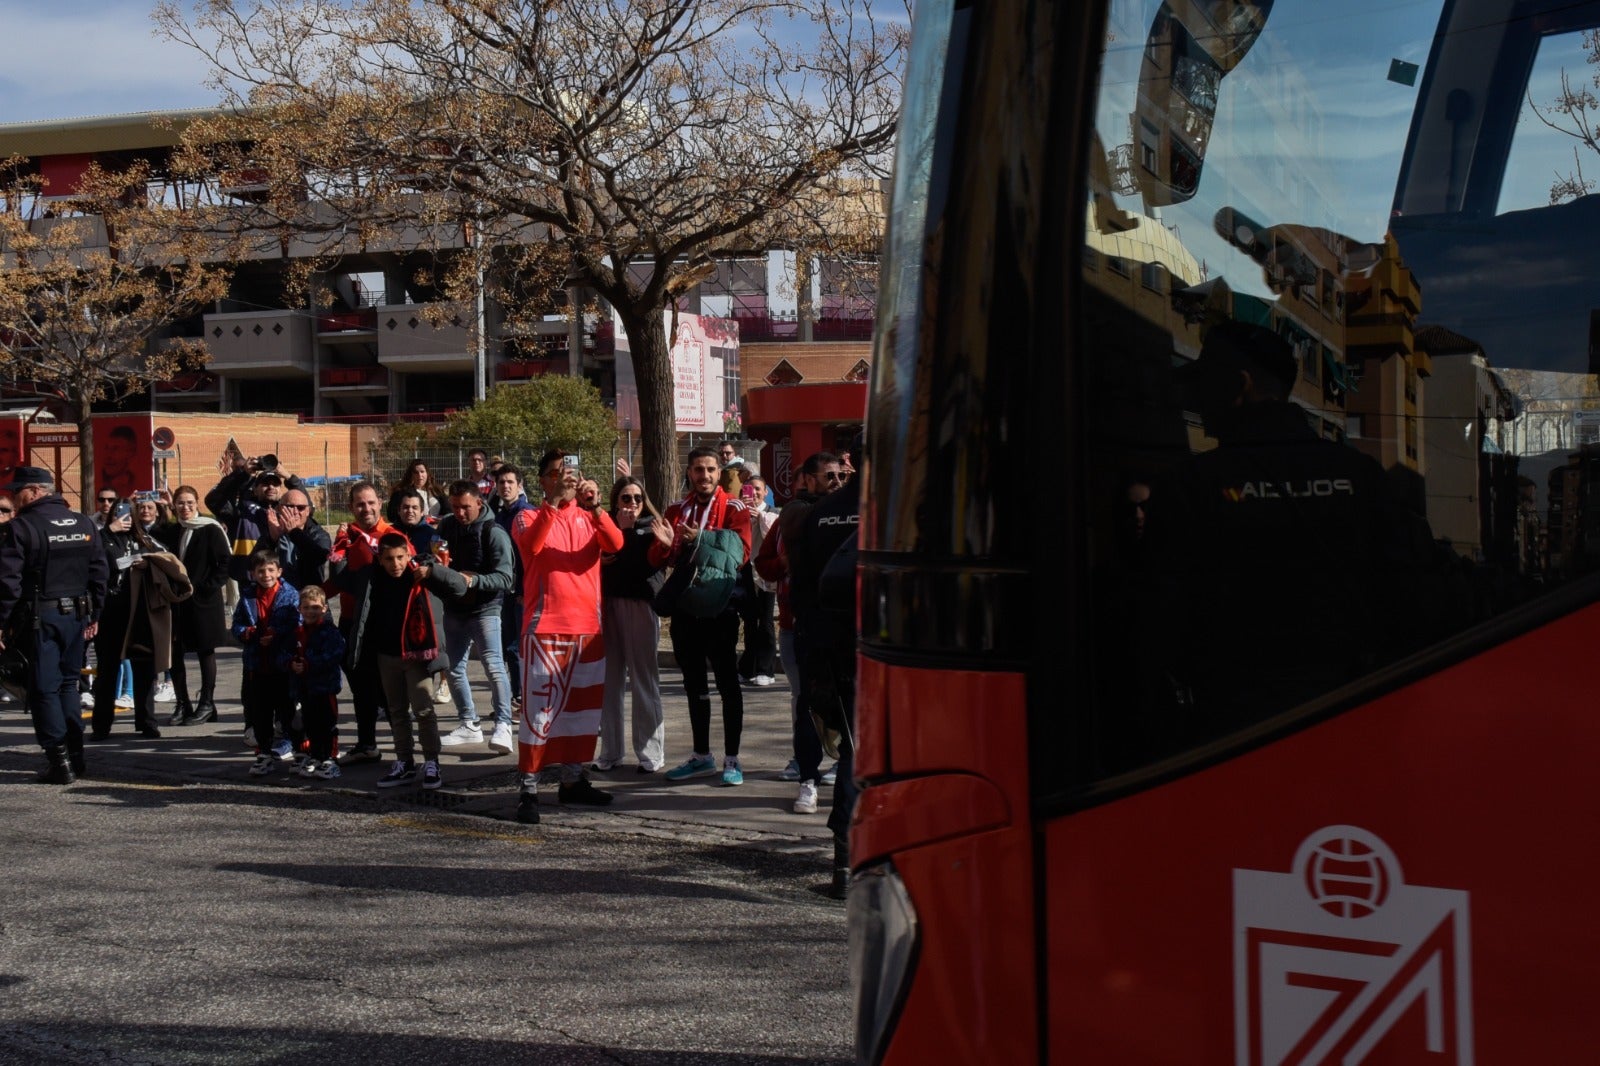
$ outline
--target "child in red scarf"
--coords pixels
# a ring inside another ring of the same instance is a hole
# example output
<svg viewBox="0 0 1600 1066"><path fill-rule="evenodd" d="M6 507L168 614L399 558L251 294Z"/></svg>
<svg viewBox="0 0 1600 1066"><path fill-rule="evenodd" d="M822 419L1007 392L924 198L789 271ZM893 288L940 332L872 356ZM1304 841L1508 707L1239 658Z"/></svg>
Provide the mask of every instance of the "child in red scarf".
<svg viewBox="0 0 1600 1066"><path fill-rule="evenodd" d="M448 666L443 649L440 599L424 584L434 561L428 556L414 563L411 543L400 532L388 532L378 540L376 564L355 574L348 582L336 571L333 583L356 600L355 620L350 631L355 645L351 659L353 667L374 658L389 712L397 757L389 772L376 782L380 789L417 784L420 772L415 760L416 743L420 741L424 761L420 770L421 786L432 790L442 785L438 761L441 746L433 699L432 673Z"/></svg>
<svg viewBox="0 0 1600 1066"><path fill-rule="evenodd" d="M274 722L279 723L290 740L292 752L297 745L292 726L294 706L290 693L289 676L278 667L282 644L290 639L299 621L299 598L295 589L281 581L281 566L273 548L255 550L248 560L253 585L238 599L233 615L232 632L243 648L243 677L241 695L246 720L256 740L256 759L249 772L259 777L273 772L279 757L274 751Z"/></svg>

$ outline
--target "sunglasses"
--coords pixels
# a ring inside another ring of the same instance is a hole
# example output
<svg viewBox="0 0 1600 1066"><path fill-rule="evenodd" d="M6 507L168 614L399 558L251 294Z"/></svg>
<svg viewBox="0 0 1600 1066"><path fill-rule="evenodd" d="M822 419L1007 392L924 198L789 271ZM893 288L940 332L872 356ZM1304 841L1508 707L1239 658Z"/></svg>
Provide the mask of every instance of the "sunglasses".
<svg viewBox="0 0 1600 1066"><path fill-rule="evenodd" d="M11 507L0 507L0 514L15 514L14 509Z"/></svg>
<svg viewBox="0 0 1600 1066"><path fill-rule="evenodd" d="M113 504L118 501L118 497L114 496L103 496L98 498L98 503L109 503Z"/></svg>
<svg viewBox="0 0 1600 1066"><path fill-rule="evenodd" d="M643 503L643 496L638 494L623 494L618 496L618 503Z"/></svg>
<svg viewBox="0 0 1600 1066"><path fill-rule="evenodd" d="M301 511L306 511L310 510L310 505L282 504L281 507L286 510Z"/></svg>

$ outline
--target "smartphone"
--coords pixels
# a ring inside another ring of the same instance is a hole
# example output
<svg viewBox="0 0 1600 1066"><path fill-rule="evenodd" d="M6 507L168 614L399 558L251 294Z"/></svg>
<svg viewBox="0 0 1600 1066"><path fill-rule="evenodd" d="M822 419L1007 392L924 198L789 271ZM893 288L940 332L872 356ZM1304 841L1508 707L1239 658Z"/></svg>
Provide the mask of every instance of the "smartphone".
<svg viewBox="0 0 1600 1066"><path fill-rule="evenodd" d="M134 497L136 502L160 502L161 497L159 492L155 491L138 491Z"/></svg>
<svg viewBox="0 0 1600 1066"><path fill-rule="evenodd" d="M563 467L574 469L578 468L580 464L580 457L577 455L570 454L563 456Z"/></svg>
<svg viewBox="0 0 1600 1066"><path fill-rule="evenodd" d="M119 520L131 516L132 507L129 501L123 500L117 503L113 510L112 515L113 520Z"/></svg>

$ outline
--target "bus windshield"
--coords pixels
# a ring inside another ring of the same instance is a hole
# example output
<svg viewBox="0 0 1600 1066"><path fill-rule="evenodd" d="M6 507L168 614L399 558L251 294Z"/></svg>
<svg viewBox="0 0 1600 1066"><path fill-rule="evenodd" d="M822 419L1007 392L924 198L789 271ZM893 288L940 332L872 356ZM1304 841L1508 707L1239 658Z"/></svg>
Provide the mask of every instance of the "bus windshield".
<svg viewBox="0 0 1600 1066"><path fill-rule="evenodd" d="M1599 126L1600 4L1539 0L1473 0L1348 5L1295 0L1111 0L1105 7L1083 195L1061 249L1077 246L1070 380L1059 445L1082 479L1070 512L1084 536L1082 556L1052 563L1082 568L1081 597L1049 608L1084 612L1095 774L1113 776L1352 693L1490 623L1526 627L1592 597L1581 582L1600 562L1600 442L1600 149L1589 131ZM950 314L947 290L937 320L921 311L980 246L939 211L940 184L957 166L939 157L972 131L940 131L963 75L962 8L937 3L918 13L924 51L908 85L871 420L878 461L863 540L885 567L901 552L1034 566L1008 494L972 491L993 470L1036 465L1045 452L1006 450L1026 439L1001 395L1018 389L1014 357ZM943 82L919 86L916 71L937 69Z"/></svg>
<svg viewBox="0 0 1600 1066"><path fill-rule="evenodd" d="M1591 196L1600 161L1582 131L1600 110L1584 92L1600 57L1600 5L1492 1L1352 6L1278 0L1119 0L1110 4L1094 122L1083 244L1083 338L1092 552L1103 770L1114 772L1243 729L1350 686L1595 569L1600 550L1581 502L1600 450L1600 306L1591 280L1600 264L1600 197Z"/></svg>

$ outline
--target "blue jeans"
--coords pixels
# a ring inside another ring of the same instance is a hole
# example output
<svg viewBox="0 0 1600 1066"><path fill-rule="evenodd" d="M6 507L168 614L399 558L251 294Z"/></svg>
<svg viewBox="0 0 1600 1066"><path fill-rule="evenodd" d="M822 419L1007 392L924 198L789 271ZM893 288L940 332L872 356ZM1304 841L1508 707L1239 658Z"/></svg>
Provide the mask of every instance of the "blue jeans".
<svg viewBox="0 0 1600 1066"><path fill-rule="evenodd" d="M462 725L476 725L478 718L467 674L467 649L473 646L488 676L495 724L513 725L509 676L502 656L501 619L498 609L489 613L466 615L445 612L443 622L447 656L452 665L447 675L448 686Z"/></svg>

